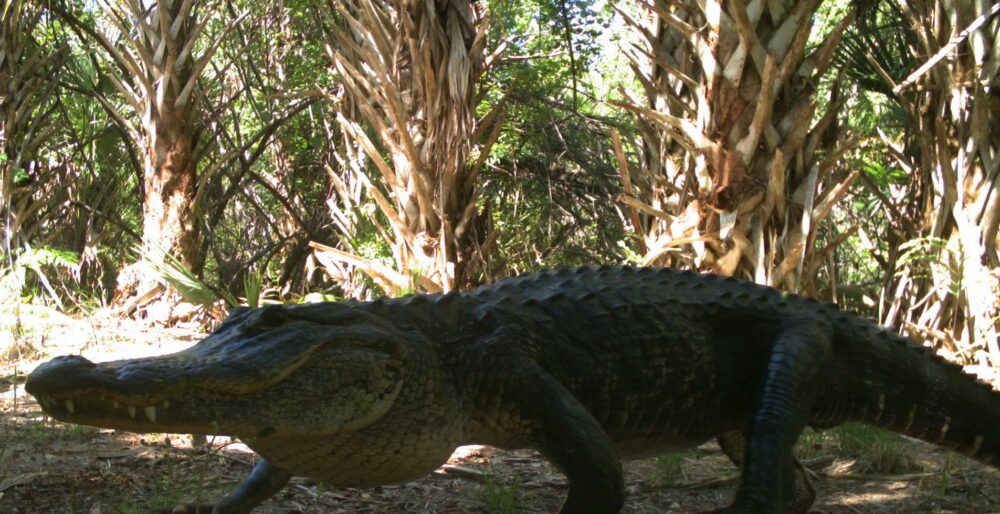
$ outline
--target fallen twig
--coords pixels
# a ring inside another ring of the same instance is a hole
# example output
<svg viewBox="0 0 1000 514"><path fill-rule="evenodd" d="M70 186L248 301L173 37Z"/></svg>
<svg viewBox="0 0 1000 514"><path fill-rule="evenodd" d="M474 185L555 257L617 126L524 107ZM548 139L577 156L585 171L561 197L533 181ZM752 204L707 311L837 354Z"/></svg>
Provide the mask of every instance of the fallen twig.
<svg viewBox="0 0 1000 514"><path fill-rule="evenodd" d="M48 475L48 473L43 471L44 472L32 472L23 474L9 479L1 483L0 484L0 492L2 492L13 487L27 483L37 478Z"/></svg>

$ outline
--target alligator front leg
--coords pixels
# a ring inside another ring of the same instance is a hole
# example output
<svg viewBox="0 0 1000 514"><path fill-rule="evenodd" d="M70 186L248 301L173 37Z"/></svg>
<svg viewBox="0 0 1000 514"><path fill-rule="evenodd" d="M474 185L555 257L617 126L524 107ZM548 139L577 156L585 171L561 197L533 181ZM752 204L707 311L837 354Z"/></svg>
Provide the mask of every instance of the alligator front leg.
<svg viewBox="0 0 1000 514"><path fill-rule="evenodd" d="M750 423L742 458L742 479L732 506L714 512L727 514L746 513L798 513L807 510L811 499L797 496L807 494L798 481L803 470L792 455L792 449L806 423L818 389L816 381L832 357L832 345L828 330L814 320L797 320L787 322L774 344L756 410ZM724 439L731 436L724 435L719 441L728 444ZM729 451L735 452L731 440Z"/></svg>
<svg viewBox="0 0 1000 514"><path fill-rule="evenodd" d="M261 503L282 489L288 482L292 475L288 472L271 464L262 457L246 479L238 485L236 489L216 505L202 505L180 504L170 514L246 514Z"/></svg>
<svg viewBox="0 0 1000 514"><path fill-rule="evenodd" d="M531 362L521 361L510 370L507 386L511 392L522 420L531 425L535 447L567 477L569 484L568 493L559 514L618 514L624 504L625 490L622 466L610 439L587 409L566 389L548 374Z"/></svg>

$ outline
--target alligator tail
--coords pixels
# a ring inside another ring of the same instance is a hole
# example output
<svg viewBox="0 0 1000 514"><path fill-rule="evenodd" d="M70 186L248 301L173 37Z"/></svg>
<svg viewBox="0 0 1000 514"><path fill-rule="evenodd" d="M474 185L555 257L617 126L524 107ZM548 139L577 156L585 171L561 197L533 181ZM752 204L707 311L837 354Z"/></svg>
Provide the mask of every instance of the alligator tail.
<svg viewBox="0 0 1000 514"><path fill-rule="evenodd" d="M840 401L842 419L854 420L923 440L958 452L993 467L1000 468L1000 392L963 371L961 367L936 356L931 349L923 347L882 328L866 322L863 327L853 323L853 336L859 336L858 329L862 329L867 335L853 341L868 340L868 344L849 344L848 368L843 371L859 380L846 387L846 404Z"/></svg>

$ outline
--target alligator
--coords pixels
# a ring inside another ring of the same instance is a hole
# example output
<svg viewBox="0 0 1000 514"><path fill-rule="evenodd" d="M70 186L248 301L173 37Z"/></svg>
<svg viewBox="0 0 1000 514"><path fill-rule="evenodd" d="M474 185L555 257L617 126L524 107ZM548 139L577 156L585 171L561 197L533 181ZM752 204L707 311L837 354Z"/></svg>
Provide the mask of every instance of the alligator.
<svg viewBox="0 0 1000 514"><path fill-rule="evenodd" d="M550 270L507 279L474 290L369 301L238 308L212 333L191 348L173 354L95 364L79 356L61 356L37 367L25 384L47 414L61 421L139 432L224 434L238 437L262 457L247 479L216 505L182 507L220 514L249 512L298 474L337 486L373 486L423 477L446 461L457 446L469 444L536 449L568 478L568 491L560 513L613 513L621 511L626 493L621 460L688 448L715 438L742 473L731 505L712 512L805 513L816 495L792 449L804 427L832 427L847 421L860 422L928 441L1000 468L1000 394L918 344L836 306L740 280L671 269L605 266Z"/></svg>

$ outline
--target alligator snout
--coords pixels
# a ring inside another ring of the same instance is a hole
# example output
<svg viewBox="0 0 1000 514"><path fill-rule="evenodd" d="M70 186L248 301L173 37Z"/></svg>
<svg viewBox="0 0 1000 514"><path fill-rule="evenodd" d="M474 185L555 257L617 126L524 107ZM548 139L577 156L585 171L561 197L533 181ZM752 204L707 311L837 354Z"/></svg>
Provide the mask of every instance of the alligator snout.
<svg viewBox="0 0 1000 514"><path fill-rule="evenodd" d="M27 392L35 396L39 394L56 394L74 389L79 386L81 382L86 382L97 365L87 359L77 355L67 355L55 358L37 367L28 377L25 386Z"/></svg>

